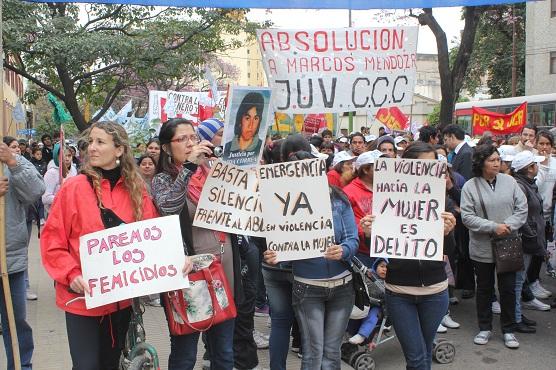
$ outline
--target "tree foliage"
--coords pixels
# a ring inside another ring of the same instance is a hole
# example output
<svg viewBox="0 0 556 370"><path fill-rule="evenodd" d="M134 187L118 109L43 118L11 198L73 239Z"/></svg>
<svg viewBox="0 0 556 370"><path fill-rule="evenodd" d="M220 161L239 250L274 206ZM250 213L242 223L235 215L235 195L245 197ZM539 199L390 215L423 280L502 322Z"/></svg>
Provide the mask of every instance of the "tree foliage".
<svg viewBox="0 0 556 370"><path fill-rule="evenodd" d="M516 23L516 36L517 86L517 95L525 95L525 3L520 4L495 6L481 15L475 39L475 46L468 72L463 87L473 95L483 83L483 79L486 75L486 82L490 95L494 98L510 97L512 93L512 37L513 31L512 22Z"/></svg>
<svg viewBox="0 0 556 370"><path fill-rule="evenodd" d="M41 4L24 2L19 0L5 0L3 16L3 42L6 55L4 67L19 74L43 89L52 93L63 101L79 130L84 130L89 123L84 116L83 107L85 101L102 110L91 121L102 116L122 91L137 87L156 86L168 81L186 81L201 76L205 63L215 60L212 53L240 46L240 42L233 38L226 38L222 35L237 35L244 30L252 34L259 25L246 21L244 11L227 9L158 8L123 5L103 5L99 4L81 5L58 3Z"/></svg>
<svg viewBox="0 0 556 370"><path fill-rule="evenodd" d="M486 9L482 7L468 6L463 8L464 28L461 33L460 47L458 49L456 54L451 58L448 46L448 41L445 32L434 17L432 8L424 8L421 13L415 15L411 12L411 16L416 17L421 25L427 25L433 33L437 43L438 62L441 85L441 90L442 98L440 106L439 121L440 128L452 123L455 104L458 99L463 86L473 50L476 32L480 17L480 14Z"/></svg>

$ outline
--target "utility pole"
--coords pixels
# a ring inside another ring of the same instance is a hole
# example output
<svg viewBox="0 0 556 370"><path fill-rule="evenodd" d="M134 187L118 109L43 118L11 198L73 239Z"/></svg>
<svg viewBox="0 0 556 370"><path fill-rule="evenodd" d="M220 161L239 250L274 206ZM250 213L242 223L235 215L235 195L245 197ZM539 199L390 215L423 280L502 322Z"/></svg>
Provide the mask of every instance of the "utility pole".
<svg viewBox="0 0 556 370"><path fill-rule="evenodd" d="M512 97L515 97L517 94L517 56L516 43L517 39L516 24L517 19L515 15L515 7L513 4L511 8L512 36L512 92Z"/></svg>
<svg viewBox="0 0 556 370"><path fill-rule="evenodd" d="M7 264L6 243L6 196L0 197L0 274L3 290L3 297L6 309L10 335L15 370L21 370L21 363L17 333L10 288ZM0 128L2 131L2 136L6 136L7 130L5 113L4 90L4 70L3 31L2 14L3 2L0 0L0 60L1 64L0 77ZM4 164L0 161L0 177L4 177Z"/></svg>

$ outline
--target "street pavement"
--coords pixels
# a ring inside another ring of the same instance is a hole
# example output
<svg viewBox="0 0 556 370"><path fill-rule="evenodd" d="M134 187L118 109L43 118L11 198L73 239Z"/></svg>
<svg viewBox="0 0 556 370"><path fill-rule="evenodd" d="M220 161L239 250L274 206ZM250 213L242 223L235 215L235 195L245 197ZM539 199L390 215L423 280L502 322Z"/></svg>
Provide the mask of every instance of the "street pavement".
<svg viewBox="0 0 556 370"><path fill-rule="evenodd" d="M555 310L549 312L525 311L528 317L538 322L537 334L516 334L521 346L516 350L506 349L503 343L498 316L494 316L494 336L486 346L473 345L473 338L477 331L476 317L474 299L460 300L459 304L451 307L452 318L463 325L460 329L452 330L439 336L453 342L457 351L453 364L443 365L433 363L434 369L539 369L556 370L556 335L553 329L556 321ZM30 244L29 259L31 289L39 295L38 301L28 301L28 320L34 331L35 350L33 360L33 369L38 370L57 370L72 369L68 346L63 312L55 306L54 291L52 281L41 266L39 246L35 230ZM166 369L170 345L166 321L161 308L147 307L144 319L148 342L154 345L158 352L161 360L161 369ZM372 354L378 369L403 369L405 364L398 340L392 340L376 348ZM265 369L269 368L268 350L258 350L260 367ZM268 335L267 318L255 317L256 329ZM294 353L289 353L287 369L299 369L300 361ZM556 281L546 276L543 271L542 276L544 287L556 292ZM0 364L5 364L6 359L4 351L0 351ZM352 369L343 362L342 369ZM202 349L199 345L199 357L202 356ZM196 368L201 369L201 359Z"/></svg>

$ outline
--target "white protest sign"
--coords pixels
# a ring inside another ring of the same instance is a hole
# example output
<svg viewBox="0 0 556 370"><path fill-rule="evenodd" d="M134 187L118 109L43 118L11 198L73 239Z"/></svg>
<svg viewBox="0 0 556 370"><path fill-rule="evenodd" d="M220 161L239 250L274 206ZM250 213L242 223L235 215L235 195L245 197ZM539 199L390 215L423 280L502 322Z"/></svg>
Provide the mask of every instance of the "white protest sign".
<svg viewBox="0 0 556 370"><path fill-rule="evenodd" d="M148 114L149 120L149 124L155 123L159 124L173 118L183 118L191 120L195 123L199 123L199 108L202 108L208 102L219 108L216 113L221 117L224 117L226 92L220 92L218 99L211 99L208 92L189 92L163 91L149 90L149 109Z"/></svg>
<svg viewBox="0 0 556 370"><path fill-rule="evenodd" d="M371 246L370 256L375 257L430 260L443 261L444 224L441 215L445 208L447 162L430 160L379 158L375 164L373 190L373 213L376 217L372 227Z"/></svg>
<svg viewBox="0 0 556 370"><path fill-rule="evenodd" d="M85 235L80 238L80 257L83 277L90 290L90 295L85 295L86 307L92 308L131 298L189 287L189 281L183 277L181 270L185 262L185 258L178 215L174 215L127 224Z"/></svg>
<svg viewBox="0 0 556 370"><path fill-rule="evenodd" d="M260 184L260 191L266 230L266 237L268 249L277 252L277 261L297 260L321 257L330 244L335 244L332 213L328 184L326 174L326 164L324 159L317 158L308 160L289 162L257 167Z"/></svg>
<svg viewBox="0 0 556 370"><path fill-rule="evenodd" d="M203 187L193 222L194 226L225 232L254 236L263 236L264 223L258 188L258 180L255 170L243 168L218 160L212 167Z"/></svg>
<svg viewBox="0 0 556 370"><path fill-rule="evenodd" d="M276 112L282 112L306 114L311 113L336 113L358 110L376 110L381 107L411 105L416 73L416 62L418 26L405 27L355 28L297 30L267 29L257 30L257 37L269 85L273 90L273 102Z"/></svg>

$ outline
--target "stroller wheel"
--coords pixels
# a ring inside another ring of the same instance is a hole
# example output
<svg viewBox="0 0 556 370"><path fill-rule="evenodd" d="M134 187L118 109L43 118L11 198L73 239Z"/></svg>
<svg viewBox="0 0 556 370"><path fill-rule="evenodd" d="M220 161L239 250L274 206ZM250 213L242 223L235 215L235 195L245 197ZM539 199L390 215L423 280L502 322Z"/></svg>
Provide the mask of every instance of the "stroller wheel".
<svg viewBox="0 0 556 370"><path fill-rule="evenodd" d="M342 344L341 349L341 358L347 363L351 365L352 364L351 360L358 354L359 349L357 345L352 344L348 342L346 342Z"/></svg>
<svg viewBox="0 0 556 370"><path fill-rule="evenodd" d="M354 370L374 370L376 365L374 360L370 354L366 353L364 353L359 356L356 360L353 366Z"/></svg>
<svg viewBox="0 0 556 370"><path fill-rule="evenodd" d="M434 358L438 363L445 364L453 362L456 352L455 346L449 341L444 340L437 343L434 349Z"/></svg>

